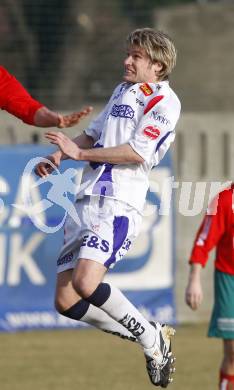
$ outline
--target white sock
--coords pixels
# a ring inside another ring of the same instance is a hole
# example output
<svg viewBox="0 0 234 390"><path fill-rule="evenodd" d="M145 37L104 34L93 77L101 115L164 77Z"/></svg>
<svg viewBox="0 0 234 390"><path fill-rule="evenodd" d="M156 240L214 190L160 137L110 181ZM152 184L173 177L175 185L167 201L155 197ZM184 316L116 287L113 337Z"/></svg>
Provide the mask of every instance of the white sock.
<svg viewBox="0 0 234 390"><path fill-rule="evenodd" d="M143 316L122 293L121 291L112 285L110 285L111 291L108 299L99 307L115 320L121 324L138 339L139 343L145 348L151 348L155 341L155 330L153 327Z"/></svg>
<svg viewBox="0 0 234 390"><path fill-rule="evenodd" d="M136 341L136 337L123 326L112 318L104 311L100 308L94 306L94 305L90 304L88 310L80 320L81 321L89 324L99 329L111 334L116 335L124 339L128 339L132 341Z"/></svg>

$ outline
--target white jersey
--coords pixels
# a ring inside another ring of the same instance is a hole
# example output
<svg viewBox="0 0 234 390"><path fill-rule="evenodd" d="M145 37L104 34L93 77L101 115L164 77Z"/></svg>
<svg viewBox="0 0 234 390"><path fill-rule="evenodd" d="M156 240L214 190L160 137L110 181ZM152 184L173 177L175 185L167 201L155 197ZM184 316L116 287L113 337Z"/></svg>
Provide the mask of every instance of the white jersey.
<svg viewBox="0 0 234 390"><path fill-rule="evenodd" d="M84 169L81 184L81 189L78 194L78 198L82 198L85 195L101 195L114 198L129 204L141 212L144 206L147 191L149 186L148 179L151 168L158 164L165 154L175 137L175 127L180 114L180 101L169 85L168 81L164 81L157 83L140 83L134 84L125 82L119 85L114 91L106 107L84 132L93 138L95 143L94 147L114 147L119 145L128 143L133 149L137 153L144 159L144 163L130 164L95 163L91 162L87 163Z"/></svg>

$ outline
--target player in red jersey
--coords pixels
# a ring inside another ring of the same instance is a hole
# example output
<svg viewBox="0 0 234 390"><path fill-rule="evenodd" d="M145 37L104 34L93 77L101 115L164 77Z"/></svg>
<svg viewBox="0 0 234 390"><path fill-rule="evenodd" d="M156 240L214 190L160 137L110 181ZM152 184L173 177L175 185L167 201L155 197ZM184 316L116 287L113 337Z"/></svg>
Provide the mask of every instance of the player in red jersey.
<svg viewBox="0 0 234 390"><path fill-rule="evenodd" d="M29 94L16 78L11 75L3 66L0 66L0 108L19 118L24 122L30 125L41 127L53 127L64 128L76 125L80 120L91 112L92 108L88 107L81 111L66 115L62 115L52 111L34 99Z"/></svg>
<svg viewBox="0 0 234 390"><path fill-rule="evenodd" d="M234 389L234 183L230 187L220 192L211 204L197 234L192 251L190 259L190 265L191 265L188 284L186 291L185 298L188 305L194 310L198 308L202 301L203 297L200 274L208 259L208 254L212 248L216 247L215 268L215 295L213 311L210 323L208 337L218 337L223 339L224 349L224 354L220 369L220 390L225 390Z"/></svg>

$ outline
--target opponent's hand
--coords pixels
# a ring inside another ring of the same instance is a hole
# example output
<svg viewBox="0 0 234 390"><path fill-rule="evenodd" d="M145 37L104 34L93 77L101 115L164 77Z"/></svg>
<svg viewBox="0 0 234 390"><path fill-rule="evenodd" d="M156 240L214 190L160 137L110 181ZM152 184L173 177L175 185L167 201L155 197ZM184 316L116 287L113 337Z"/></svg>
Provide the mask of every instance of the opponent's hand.
<svg viewBox="0 0 234 390"><path fill-rule="evenodd" d="M34 172L39 176L42 177L48 176L54 169L50 164L44 161L43 161L36 165ZM57 167L59 167L60 164L63 157L63 155L61 151L57 151L51 155L45 157L46 159L50 161Z"/></svg>
<svg viewBox="0 0 234 390"><path fill-rule="evenodd" d="M46 133L45 132L45 136L50 142L50 143L58 145L61 151L67 156L72 159L76 160L80 160L81 149L79 148L77 144L64 134L61 132L56 132L50 131Z"/></svg>
<svg viewBox="0 0 234 390"><path fill-rule="evenodd" d="M190 280L186 289L185 294L185 300L188 305L192 310L196 310L200 305L203 299L203 294L201 285L200 280Z"/></svg>
<svg viewBox="0 0 234 390"><path fill-rule="evenodd" d="M93 108L89 106L79 112L71 113L73 114L64 115L58 114L59 120L58 128L64 128L71 127L79 123L80 121L81 120L87 116L92 112Z"/></svg>

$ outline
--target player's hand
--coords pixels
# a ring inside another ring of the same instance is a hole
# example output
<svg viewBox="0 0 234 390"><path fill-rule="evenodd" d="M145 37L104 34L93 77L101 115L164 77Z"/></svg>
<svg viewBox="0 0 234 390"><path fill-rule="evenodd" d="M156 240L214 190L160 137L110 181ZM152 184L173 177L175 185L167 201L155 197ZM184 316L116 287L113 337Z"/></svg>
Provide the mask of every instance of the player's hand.
<svg viewBox="0 0 234 390"><path fill-rule="evenodd" d="M38 176L43 177L47 176L51 173L52 173L54 169L52 165L45 161L43 161L38 164L37 165L34 171ZM61 151L57 151L51 155L45 157L45 159L49 160L50 161L57 167L59 167L60 164L63 157L63 155Z"/></svg>
<svg viewBox="0 0 234 390"><path fill-rule="evenodd" d="M200 305L203 299L203 294L201 285L200 280L190 280L186 289L185 294L185 300L188 305L192 310L196 310Z"/></svg>
<svg viewBox="0 0 234 390"><path fill-rule="evenodd" d="M58 145L61 151L62 152L68 157L75 160L80 160L80 156L81 150L75 142L71 140L71 139L61 132L57 132L49 131L45 133L45 137L50 141L50 143Z"/></svg>
<svg viewBox="0 0 234 390"><path fill-rule="evenodd" d="M80 120L81 120L87 116L92 112L93 108L89 106L85 108L79 112L71 113L73 114L63 115L59 114L59 123L57 127L60 128L65 128L74 126L80 122Z"/></svg>

